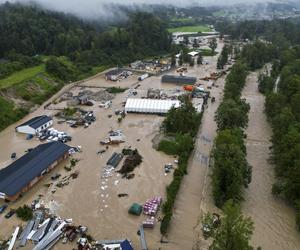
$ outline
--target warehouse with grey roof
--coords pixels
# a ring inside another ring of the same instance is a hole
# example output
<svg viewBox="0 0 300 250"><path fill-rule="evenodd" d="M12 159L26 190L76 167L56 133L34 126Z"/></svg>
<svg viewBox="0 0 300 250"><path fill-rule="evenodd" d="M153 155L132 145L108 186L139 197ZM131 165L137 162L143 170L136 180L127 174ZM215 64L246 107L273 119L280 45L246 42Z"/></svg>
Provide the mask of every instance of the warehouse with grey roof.
<svg viewBox="0 0 300 250"><path fill-rule="evenodd" d="M0 170L0 198L5 199L11 201L18 199L21 194L25 192L29 189L41 179L43 175L50 171L61 162L69 156L69 151L70 147L65 144L61 142L49 142L51 143L42 144L36 147L29 152L18 159L5 168Z"/></svg>

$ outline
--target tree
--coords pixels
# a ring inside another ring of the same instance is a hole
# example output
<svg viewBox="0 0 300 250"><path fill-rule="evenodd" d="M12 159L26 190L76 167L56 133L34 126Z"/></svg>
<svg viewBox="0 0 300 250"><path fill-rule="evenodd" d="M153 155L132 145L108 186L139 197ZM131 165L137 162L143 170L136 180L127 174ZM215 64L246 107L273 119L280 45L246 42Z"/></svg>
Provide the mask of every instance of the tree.
<svg viewBox="0 0 300 250"><path fill-rule="evenodd" d="M213 56L217 47L217 40L218 39L214 38L210 40L209 43L209 47L212 51Z"/></svg>
<svg viewBox="0 0 300 250"><path fill-rule="evenodd" d="M174 54L172 54L171 61L171 65L172 67L176 66L176 59Z"/></svg>
<svg viewBox="0 0 300 250"><path fill-rule="evenodd" d="M203 58L201 54L202 53L199 53L197 59L197 65L201 65L203 62Z"/></svg>
<svg viewBox="0 0 300 250"><path fill-rule="evenodd" d="M183 43L187 46L189 44L189 40L188 36L184 36L184 38Z"/></svg>
<svg viewBox="0 0 300 250"><path fill-rule="evenodd" d="M179 66L182 66L183 64L183 56L181 54L179 57L179 61L178 62Z"/></svg>
<svg viewBox="0 0 300 250"><path fill-rule="evenodd" d="M199 43L197 39L194 39L193 42L193 48L199 48L200 44L199 46Z"/></svg>
<svg viewBox="0 0 300 250"><path fill-rule="evenodd" d="M189 58L189 63L190 67L194 67L195 61L194 63L194 59L191 55Z"/></svg>
<svg viewBox="0 0 300 250"><path fill-rule="evenodd" d="M247 114L250 109L249 103L248 105L245 101L246 100L241 100L237 102L231 99L225 99L220 105L217 111L216 116L216 120L218 127L219 130L222 130L230 128L236 128L240 127L245 129L248 123L248 118Z"/></svg>
<svg viewBox="0 0 300 250"><path fill-rule="evenodd" d="M249 250L254 249L250 246L249 242L253 233L254 228L252 220L248 217L244 217L241 213L239 205L235 204L231 199L223 206L224 216L221 221L221 226L217 229L215 234L213 236L213 241L209 249L212 250Z"/></svg>

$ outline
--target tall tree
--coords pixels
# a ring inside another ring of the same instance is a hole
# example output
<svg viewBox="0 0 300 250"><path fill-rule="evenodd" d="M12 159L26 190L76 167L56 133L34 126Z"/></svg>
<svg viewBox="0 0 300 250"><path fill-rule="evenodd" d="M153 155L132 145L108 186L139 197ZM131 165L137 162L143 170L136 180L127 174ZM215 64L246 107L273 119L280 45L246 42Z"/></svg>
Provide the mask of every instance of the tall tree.
<svg viewBox="0 0 300 250"><path fill-rule="evenodd" d="M213 56L217 47L217 40L218 39L214 38L210 40L209 43L209 47L212 51Z"/></svg>
<svg viewBox="0 0 300 250"><path fill-rule="evenodd" d="M201 53L199 53L197 59L197 65L201 65L203 62L203 58Z"/></svg>
<svg viewBox="0 0 300 250"><path fill-rule="evenodd" d="M249 250L254 249L250 246L249 242L253 233L254 227L251 218L245 217L241 214L239 205L235 204L230 200L225 203L223 210L224 212L224 216L221 221L221 226L217 229L215 234L213 236L213 241L209 249L212 250Z"/></svg>
<svg viewBox="0 0 300 250"><path fill-rule="evenodd" d="M171 65L172 67L176 66L176 58L174 54L172 54L171 61Z"/></svg>

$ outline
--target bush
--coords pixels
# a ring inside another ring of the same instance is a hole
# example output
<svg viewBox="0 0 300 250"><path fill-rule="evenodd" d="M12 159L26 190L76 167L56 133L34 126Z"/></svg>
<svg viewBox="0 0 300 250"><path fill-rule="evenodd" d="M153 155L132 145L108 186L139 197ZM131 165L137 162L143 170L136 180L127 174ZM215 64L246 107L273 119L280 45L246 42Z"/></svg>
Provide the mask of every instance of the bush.
<svg viewBox="0 0 300 250"><path fill-rule="evenodd" d="M30 207L26 205L22 206L24 207L19 207L16 211L17 217L18 217L24 221L27 221L33 218L33 213Z"/></svg>
<svg viewBox="0 0 300 250"><path fill-rule="evenodd" d="M167 154L170 155L177 155L178 151L178 146L176 142L175 141L164 140L160 141L160 142L158 146L158 151L162 151Z"/></svg>
<svg viewBox="0 0 300 250"><path fill-rule="evenodd" d="M127 90L126 88L114 87L109 87L111 88L107 88L106 90L108 93L117 94L118 93L122 93Z"/></svg>

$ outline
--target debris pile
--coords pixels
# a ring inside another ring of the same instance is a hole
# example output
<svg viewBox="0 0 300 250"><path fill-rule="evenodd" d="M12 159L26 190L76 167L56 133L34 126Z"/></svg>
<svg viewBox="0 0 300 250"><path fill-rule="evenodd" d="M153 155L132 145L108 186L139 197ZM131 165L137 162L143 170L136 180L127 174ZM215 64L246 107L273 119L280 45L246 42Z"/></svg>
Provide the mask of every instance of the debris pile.
<svg viewBox="0 0 300 250"><path fill-rule="evenodd" d="M106 145L117 144L125 142L125 138L122 131L120 130L115 130L117 131L110 130L108 134L108 138L100 141L101 146L102 145Z"/></svg>
<svg viewBox="0 0 300 250"><path fill-rule="evenodd" d="M109 93L104 89L100 89L102 90L95 92L89 90L85 90L81 92L79 92L78 96L84 96L90 100L92 100L98 102L104 102L112 100L114 97L115 96Z"/></svg>
<svg viewBox="0 0 300 250"><path fill-rule="evenodd" d="M142 161L142 157L139 153L137 149L133 150L129 149L131 150L126 149L128 152L128 154L123 164L123 165L119 171L116 171L122 174L122 178L124 178L128 176L128 173L132 172Z"/></svg>

